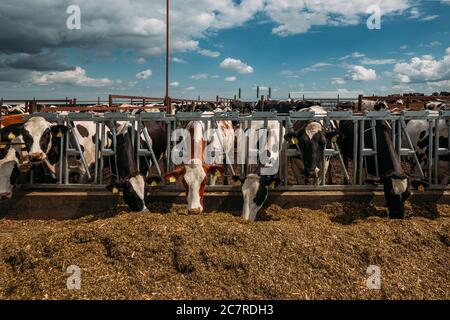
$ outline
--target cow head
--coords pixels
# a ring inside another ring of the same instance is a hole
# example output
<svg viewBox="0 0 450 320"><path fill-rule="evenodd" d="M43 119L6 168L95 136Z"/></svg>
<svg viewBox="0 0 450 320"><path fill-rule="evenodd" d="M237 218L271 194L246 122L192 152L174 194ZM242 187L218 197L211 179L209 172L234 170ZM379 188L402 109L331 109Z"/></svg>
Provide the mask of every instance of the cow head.
<svg viewBox="0 0 450 320"><path fill-rule="evenodd" d="M12 198L12 191L15 185L16 180L20 173L18 166L20 156L15 148L11 148L11 143L19 143L20 139L15 135L19 133L15 131L15 127L8 127L10 128L5 128L0 131L1 138L0 141L0 200L6 200Z"/></svg>
<svg viewBox="0 0 450 320"><path fill-rule="evenodd" d="M182 177L182 182L185 188L188 207L188 214L201 214L203 210L204 189L208 181L208 175L212 174L215 176L219 176L223 174L226 169L222 166L200 164L189 164L179 168L165 175L164 179L171 183L175 183L178 178Z"/></svg>
<svg viewBox="0 0 450 320"><path fill-rule="evenodd" d="M384 101L378 100L374 105L374 107L373 107L375 111L380 111L389 110L389 108L386 102Z"/></svg>
<svg viewBox="0 0 450 320"><path fill-rule="evenodd" d="M60 140L67 131L69 129L65 126L52 124L41 117L33 117L23 125L22 134L26 149L29 155L29 160L34 164L38 164L45 160L52 149L53 149L57 155L60 152L58 151Z"/></svg>
<svg viewBox="0 0 450 320"><path fill-rule="evenodd" d="M304 125L297 131L286 134L284 138L289 143L297 146L302 166L300 170L307 180L308 179L312 178L317 180L320 176L321 171L324 170L324 152L328 141L339 142L344 137L339 131L327 131L319 122L309 122Z"/></svg>
<svg viewBox="0 0 450 320"><path fill-rule="evenodd" d="M282 182L279 178L271 176L259 176L255 174L250 174L245 178L239 178L238 176L234 176L233 179L237 184L242 185L242 192L244 200L243 205L242 216L245 220L254 221L258 212L264 204L268 196L268 192L269 188L275 188Z"/></svg>
<svg viewBox="0 0 450 320"><path fill-rule="evenodd" d="M146 184L145 178L140 174L134 174L118 182L114 182L107 186L107 189L115 194L118 194L120 190L123 194L123 199L130 209L135 212L147 212L148 210L145 204ZM162 180L159 178L152 178L152 180L147 182L151 183L151 185L158 183Z"/></svg>

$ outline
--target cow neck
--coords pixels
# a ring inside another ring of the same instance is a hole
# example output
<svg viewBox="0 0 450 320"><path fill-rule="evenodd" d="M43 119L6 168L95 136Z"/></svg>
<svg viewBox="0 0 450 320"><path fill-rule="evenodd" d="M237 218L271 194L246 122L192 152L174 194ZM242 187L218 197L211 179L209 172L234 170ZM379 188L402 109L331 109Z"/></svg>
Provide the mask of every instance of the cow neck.
<svg viewBox="0 0 450 320"><path fill-rule="evenodd" d="M205 142L203 136L204 132L203 127L201 123L195 123L195 121L193 126L189 128L189 132L191 141L191 152L190 159L192 164L194 162L191 160L200 160L202 164L203 162L204 164L204 156ZM201 142L199 143L195 141L195 128L196 126L200 126L201 130L201 135L200 140Z"/></svg>
<svg viewBox="0 0 450 320"><path fill-rule="evenodd" d="M398 156L394 148L391 137L391 131L384 120L378 120L376 123L377 149L377 156L379 167L379 172L380 176L385 176L394 173L399 175L403 175L403 170Z"/></svg>
<svg viewBox="0 0 450 320"><path fill-rule="evenodd" d="M118 174L121 179L128 177L137 172L137 167L135 161L134 149L132 144L131 137L131 132L128 130L123 133L117 135L117 148L116 152L117 156Z"/></svg>

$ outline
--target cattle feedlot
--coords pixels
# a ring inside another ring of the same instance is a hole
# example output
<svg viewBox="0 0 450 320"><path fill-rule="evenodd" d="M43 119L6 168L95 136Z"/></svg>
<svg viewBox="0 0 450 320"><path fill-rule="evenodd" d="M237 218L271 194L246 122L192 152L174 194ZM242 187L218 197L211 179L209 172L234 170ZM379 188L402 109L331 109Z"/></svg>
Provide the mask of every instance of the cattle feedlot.
<svg viewBox="0 0 450 320"><path fill-rule="evenodd" d="M353 1L343 6L342 1L303 1L298 3L273 0L173 1L53 1L19 1L0 5L7 35L0 36L0 300L183 300L243 300L248 303L266 300L448 300L450 296L450 44L449 1ZM11 22L20 18L30 22L20 27ZM172 314L189 314L189 309L172 309ZM419 29L416 40L407 35Z"/></svg>

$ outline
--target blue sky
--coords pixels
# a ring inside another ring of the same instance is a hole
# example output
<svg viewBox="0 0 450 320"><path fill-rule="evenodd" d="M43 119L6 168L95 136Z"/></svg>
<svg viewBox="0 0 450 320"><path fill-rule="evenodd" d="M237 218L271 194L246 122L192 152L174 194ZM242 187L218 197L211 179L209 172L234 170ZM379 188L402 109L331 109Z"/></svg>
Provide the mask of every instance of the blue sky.
<svg viewBox="0 0 450 320"><path fill-rule="evenodd" d="M231 97L242 87L244 99L256 99L255 85L272 87L274 98L287 98L289 92L305 93L307 97L334 96L339 92L341 96L354 97L360 92L367 94L386 94L416 91L428 93L435 91L450 91L450 44L450 1L378 0L333 1L289 0L218 0L172 1L173 47L170 77L172 97L186 97L211 99L217 95ZM0 4L0 10L6 18L6 25L0 39L4 44L0 50L0 96L10 99L36 97L40 98L77 97L81 99L92 99L112 93L161 97L164 95L164 1L94 1L64 1L49 0L43 5L38 1L8 0ZM368 5L377 4L381 10L381 30L369 30L366 25ZM67 30L67 6L77 4L81 11L81 30ZM29 23L17 24L19 18L25 18Z"/></svg>

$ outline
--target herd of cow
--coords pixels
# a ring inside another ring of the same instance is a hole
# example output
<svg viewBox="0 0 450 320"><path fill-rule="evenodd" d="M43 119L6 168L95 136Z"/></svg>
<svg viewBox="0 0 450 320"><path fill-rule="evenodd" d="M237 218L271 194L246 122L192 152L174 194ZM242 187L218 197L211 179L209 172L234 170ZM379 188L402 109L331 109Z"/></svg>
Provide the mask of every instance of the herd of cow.
<svg viewBox="0 0 450 320"><path fill-rule="evenodd" d="M326 127L322 120L308 120L296 121L291 128L285 128L278 120L262 121L252 121L250 129L245 124L224 120L217 121L217 129L211 136L204 133L209 129L206 121L191 120L183 127L190 135L192 148L188 160L174 170L161 175L152 175L152 162L136 155L133 137L140 138L142 147L153 149L156 159L163 160L170 145L167 140L167 121L144 121L150 141L127 121L115 121L107 124L105 132L98 138L106 146L116 143L116 156L113 161L106 161L110 166L113 179L107 188L115 193L122 191L124 201L132 211L147 211L146 200L149 191L162 182L173 183L180 179L186 192L188 214L202 214L205 185L215 184L218 176L225 175L224 180L227 184L229 176L234 183L240 185L243 196L242 218L253 221L267 199L270 188L276 188L284 179L280 173L283 169L282 154L289 149L295 149L297 154L290 159L294 175L298 182L304 184L312 183L319 184L324 176L330 173L330 163L324 156L326 147L334 146L340 148L346 166L358 154L354 148L354 121L332 121L332 129ZM20 175L32 172L36 182L55 182L59 164L62 138L67 136L70 144L75 134L88 167L93 169L96 161L96 124L91 121L74 121L69 126L52 123L37 115L22 123L12 124L1 129L0 152L0 200L12 199L14 187ZM368 157L364 163L367 183L381 183L383 187L390 218L404 218L404 203L411 193L412 188L422 189L428 186L426 182L413 179L409 172L405 172L392 141L393 132L389 121L377 119L375 128L376 138L368 131L364 136L365 146L369 148L376 144L378 152L374 157ZM245 143L250 144L262 128L271 132L263 148L270 156L270 161L253 167L247 176L230 175L223 154L216 157L214 163L205 162L205 149L210 148L227 152L237 150ZM183 105L173 105L176 111L199 111L203 115L212 115L218 111L238 111L242 113L273 110L283 113L291 111L326 113L325 108L308 101L270 101L256 104L233 102L225 107L221 104ZM414 146L422 167L427 169L429 122L425 120L410 120L407 124L407 131ZM68 163L71 181L79 183L89 183L89 175L79 156L73 156ZM447 185L450 163L448 154L439 157L439 183ZM443 118L434 130L440 132L439 146L448 147L448 125ZM363 109L380 110L388 108L384 101L363 101ZM24 108L4 106L3 113L12 114L24 113ZM435 103L424 107L428 109L446 108L445 104ZM159 112L158 108L138 112ZM248 142L242 137L251 131ZM72 130L73 135L66 135L68 130ZM378 164L378 176L376 171L376 159ZM111 132L115 132L115 140Z"/></svg>

